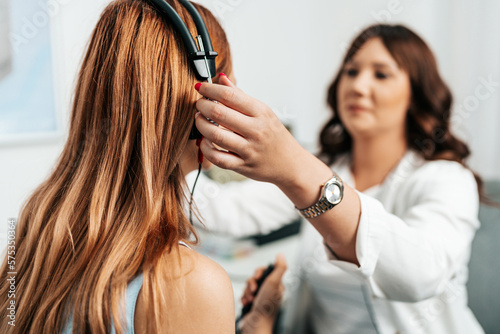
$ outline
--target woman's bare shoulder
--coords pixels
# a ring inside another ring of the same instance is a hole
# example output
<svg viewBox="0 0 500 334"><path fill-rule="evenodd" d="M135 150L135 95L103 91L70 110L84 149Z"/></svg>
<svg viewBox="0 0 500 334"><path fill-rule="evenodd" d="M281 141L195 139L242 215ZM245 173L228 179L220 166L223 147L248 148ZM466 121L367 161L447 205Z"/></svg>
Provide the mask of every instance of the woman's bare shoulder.
<svg viewBox="0 0 500 334"><path fill-rule="evenodd" d="M179 278L162 280L161 284L165 297L167 314L163 317L165 332L202 333L234 333L234 297L231 282L225 270L214 261L188 248L180 246L179 249L181 266L174 260L177 256L170 258L170 263L163 261L162 268L165 272L165 277L172 276L172 267L176 262L174 276ZM146 314L144 307L145 301L141 290L136 307L135 328L139 331L145 329L146 322L154 321L154 315Z"/></svg>

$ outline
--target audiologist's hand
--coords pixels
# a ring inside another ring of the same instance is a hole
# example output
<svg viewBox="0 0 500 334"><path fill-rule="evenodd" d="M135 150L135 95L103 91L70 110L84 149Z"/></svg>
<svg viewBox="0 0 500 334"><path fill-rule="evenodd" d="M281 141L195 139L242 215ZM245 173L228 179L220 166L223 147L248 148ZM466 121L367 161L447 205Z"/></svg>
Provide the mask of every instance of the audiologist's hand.
<svg viewBox="0 0 500 334"><path fill-rule="evenodd" d="M279 186L290 184L296 177L307 161L321 162L300 146L274 113L270 107L246 94L231 83L227 77L221 77L218 84L204 83L196 87L200 94L220 103L218 103L202 98L196 102L196 107L199 112L196 116L196 126L205 138L201 144L201 148L206 158L220 167L233 170L255 180L271 182ZM225 128L217 127L207 119L212 120ZM214 144L223 149L219 150Z"/></svg>
<svg viewBox="0 0 500 334"><path fill-rule="evenodd" d="M279 254L276 258L275 263L275 267L269 276L265 279L256 296L254 294L257 288L257 281L262 275L266 267L262 267L256 270L254 276L247 280L247 285L241 300L243 305L253 302L252 310L246 315L242 321L242 333L255 334L268 334L272 333L274 322L279 311L284 290L282 282L282 278L287 268L287 264L283 255Z"/></svg>

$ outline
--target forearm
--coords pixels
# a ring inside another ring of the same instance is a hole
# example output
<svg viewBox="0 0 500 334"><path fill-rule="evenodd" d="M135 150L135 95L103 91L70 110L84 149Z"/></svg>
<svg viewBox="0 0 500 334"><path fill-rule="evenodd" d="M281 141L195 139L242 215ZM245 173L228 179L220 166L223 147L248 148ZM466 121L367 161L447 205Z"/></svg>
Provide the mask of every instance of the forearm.
<svg viewBox="0 0 500 334"><path fill-rule="evenodd" d="M200 146L206 158L220 167L230 169L256 180L270 182L279 187L297 208L306 208L319 200L320 185L331 178L332 174L330 168L300 146L269 107L234 88L205 84L198 88L201 94L219 102L218 105L201 98L197 103L197 108L200 112L196 117L196 126L205 137ZM355 252L355 239L360 211L359 199L354 191L346 186L344 202L322 216L309 220L323 236L330 248L347 261L357 263ZM207 119L222 125L225 129L216 126ZM222 152L217 147L225 148Z"/></svg>
<svg viewBox="0 0 500 334"><path fill-rule="evenodd" d="M356 242L356 234L361 212L360 200L356 192L349 185L344 184L344 196L342 201L332 209L314 218L310 218L309 221L320 233L323 237L325 242L337 256L341 259L358 265L355 248ZM326 165L314 156L305 150L298 154L297 160L302 163L296 164L294 169L290 170L289 177L276 185L289 197L296 207L302 209L310 206L317 202L320 196L321 189L321 185L326 181L332 177L332 170Z"/></svg>

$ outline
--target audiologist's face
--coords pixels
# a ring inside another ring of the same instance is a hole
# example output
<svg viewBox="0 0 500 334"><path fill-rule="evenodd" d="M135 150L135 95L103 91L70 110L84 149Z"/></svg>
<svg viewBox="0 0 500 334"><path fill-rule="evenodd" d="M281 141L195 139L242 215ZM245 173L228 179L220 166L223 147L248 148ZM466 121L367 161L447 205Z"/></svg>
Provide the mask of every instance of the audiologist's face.
<svg viewBox="0 0 500 334"><path fill-rule="evenodd" d="M371 137L392 132L404 136L406 114L411 101L411 89L409 77L406 71L401 69L379 38L372 38L365 43L350 61L344 66L337 90L339 115L346 129L353 138Z"/></svg>

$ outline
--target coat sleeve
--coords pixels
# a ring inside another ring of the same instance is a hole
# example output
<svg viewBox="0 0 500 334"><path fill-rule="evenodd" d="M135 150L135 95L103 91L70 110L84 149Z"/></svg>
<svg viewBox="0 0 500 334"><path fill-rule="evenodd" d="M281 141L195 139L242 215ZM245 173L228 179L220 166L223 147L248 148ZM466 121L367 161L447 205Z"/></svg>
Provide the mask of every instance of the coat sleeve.
<svg viewBox="0 0 500 334"><path fill-rule="evenodd" d="M356 243L356 251L360 266L336 259L334 254L327 252L332 263L367 280L375 296L397 301L416 302L438 295L446 289L447 285L467 268L472 240L479 225L478 217L479 201L476 181L472 173L458 163L443 161L429 163L420 168L401 185L399 190L392 193L399 198L396 202L402 210L396 215L387 211L379 201L359 192L361 203L361 214Z"/></svg>
<svg viewBox="0 0 500 334"><path fill-rule="evenodd" d="M293 203L283 194L279 188L272 184L248 179L240 182L231 182L222 184L211 179L202 173L199 178L194 195L195 209L199 212L200 220L193 217L196 224L202 225L208 230L238 237L260 234L266 234L283 226L299 218L299 214L295 209ZM185 177L190 190L197 174L194 172Z"/></svg>

